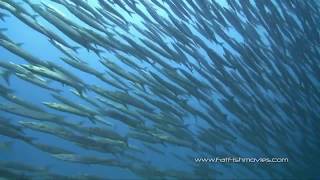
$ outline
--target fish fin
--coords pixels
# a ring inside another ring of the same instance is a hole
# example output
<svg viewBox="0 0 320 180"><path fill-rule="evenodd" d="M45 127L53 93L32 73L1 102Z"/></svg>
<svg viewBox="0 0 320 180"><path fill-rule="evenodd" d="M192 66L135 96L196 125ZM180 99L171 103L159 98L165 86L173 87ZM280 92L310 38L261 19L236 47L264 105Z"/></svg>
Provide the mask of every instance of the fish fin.
<svg viewBox="0 0 320 180"><path fill-rule="evenodd" d="M106 71L104 72L99 72L99 74L97 74L99 77L104 78L107 74L108 76L108 72Z"/></svg>
<svg viewBox="0 0 320 180"><path fill-rule="evenodd" d="M32 144L34 140L38 139L34 137L24 137L24 139L21 139L24 141L29 144Z"/></svg>
<svg viewBox="0 0 320 180"><path fill-rule="evenodd" d="M126 88L128 89L124 89L125 93L129 95L129 91L132 89Z"/></svg>
<svg viewBox="0 0 320 180"><path fill-rule="evenodd" d="M75 52L78 53L78 49L80 49L80 47L76 46L71 46L70 49L71 49Z"/></svg>
<svg viewBox="0 0 320 180"><path fill-rule="evenodd" d="M193 70L191 66L187 64L185 64L185 67L187 67L187 69L191 71L192 73L193 71Z"/></svg>
<svg viewBox="0 0 320 180"><path fill-rule="evenodd" d="M95 117L89 117L89 120L94 124L96 124L96 122L95 119L96 121Z"/></svg>
<svg viewBox="0 0 320 180"><path fill-rule="evenodd" d="M10 85L10 75L13 73L11 71L7 70L5 71L1 74L2 78L6 81L7 85Z"/></svg>
<svg viewBox="0 0 320 180"><path fill-rule="evenodd" d="M94 51L96 55L100 58L102 58L101 53L102 53L105 51L97 48L95 48L91 50Z"/></svg>
<svg viewBox="0 0 320 180"><path fill-rule="evenodd" d="M80 97L85 97L84 93L85 89L77 89L75 90L79 93Z"/></svg>
<svg viewBox="0 0 320 180"><path fill-rule="evenodd" d="M129 138L127 134L124 138L125 138L125 142L128 147L129 145Z"/></svg>
<svg viewBox="0 0 320 180"><path fill-rule="evenodd" d="M36 21L37 21L37 17L38 19L39 15L35 14L31 16L32 19Z"/></svg>
<svg viewBox="0 0 320 180"><path fill-rule="evenodd" d="M145 93L146 91L145 84L144 83L140 83L140 85L142 88Z"/></svg>
<svg viewBox="0 0 320 180"><path fill-rule="evenodd" d="M16 43L17 46L21 47L24 43Z"/></svg>
<svg viewBox="0 0 320 180"><path fill-rule="evenodd" d="M128 10L126 11L129 15L130 16L132 17L132 13L133 15L134 13L135 12Z"/></svg>
<svg viewBox="0 0 320 180"><path fill-rule="evenodd" d="M225 45L224 44L223 42L216 41L216 45L217 44L221 46Z"/></svg>

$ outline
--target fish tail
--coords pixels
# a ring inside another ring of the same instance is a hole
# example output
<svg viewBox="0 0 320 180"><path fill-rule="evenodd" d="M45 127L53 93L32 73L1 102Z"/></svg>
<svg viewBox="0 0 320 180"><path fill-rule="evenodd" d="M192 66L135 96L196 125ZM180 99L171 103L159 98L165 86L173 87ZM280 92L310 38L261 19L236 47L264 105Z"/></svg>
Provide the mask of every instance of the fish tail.
<svg viewBox="0 0 320 180"><path fill-rule="evenodd" d="M5 20L6 17L10 17L10 15L3 13L0 14L0 18L2 21L6 21Z"/></svg>
<svg viewBox="0 0 320 180"><path fill-rule="evenodd" d="M95 116L90 116L89 119L93 124L96 124L96 120Z"/></svg>

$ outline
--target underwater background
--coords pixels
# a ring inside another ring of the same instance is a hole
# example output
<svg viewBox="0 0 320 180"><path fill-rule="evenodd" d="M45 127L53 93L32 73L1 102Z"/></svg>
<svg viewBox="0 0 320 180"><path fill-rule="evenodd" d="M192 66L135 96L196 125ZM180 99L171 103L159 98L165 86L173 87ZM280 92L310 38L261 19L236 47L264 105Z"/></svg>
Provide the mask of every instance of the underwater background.
<svg viewBox="0 0 320 180"><path fill-rule="evenodd" d="M0 177L7 179L199 179L284 179L319 178L320 132L319 116L320 104L320 47L319 4L317 0L275 0L271 1L259 0L186 0L182 1L160 0L0 0L0 71L2 77L0 81ZM213 162L216 158L280 158L282 162ZM47 87L36 85L31 80L36 80Z"/></svg>

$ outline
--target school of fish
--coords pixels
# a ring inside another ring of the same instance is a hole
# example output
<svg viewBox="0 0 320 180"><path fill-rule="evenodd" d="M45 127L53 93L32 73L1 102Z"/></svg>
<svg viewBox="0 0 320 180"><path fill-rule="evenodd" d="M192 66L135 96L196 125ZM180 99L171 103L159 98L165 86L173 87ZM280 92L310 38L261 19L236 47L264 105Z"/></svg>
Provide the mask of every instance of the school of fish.
<svg viewBox="0 0 320 180"><path fill-rule="evenodd" d="M319 167L320 129L320 8L318 0L226 0L227 7L213 0L94 0L97 5L91 5L89 0L49 0L50 3L36 3L31 0L0 0L0 20L4 22L10 17L14 17L46 39L48 43L62 53L61 59L43 59L29 52L21 42L15 42L5 34L12 29L0 25L0 47L22 59L25 63L15 63L15 59L7 59L0 56L0 74L3 79L0 89L0 136L6 136L13 141L0 141L0 152L19 140L58 160L73 163L114 167L133 173L139 178L150 179L211 179L231 177L274 178L309 178L320 177L315 167ZM44 167L37 167L25 162L0 161L0 177L11 179L107 179L96 175L82 174L71 176L60 174ZM290 161L284 165L262 164L195 163L194 157L243 157L248 155L262 157L286 156ZM53 96L45 102L29 101L17 95L11 85L13 76L31 84ZM50 142L42 142L24 132L30 130L55 136L83 149L103 153L109 156L94 156L84 155ZM151 152L165 160L182 161L189 169L168 169L142 158L144 154ZM74 70L96 79L94 82L83 80ZM57 7L63 8L74 16L77 21L61 12ZM90 54L95 58L87 59L78 52ZM182 149L188 153L178 153L174 148ZM44 20L57 30L43 24ZM92 61L100 67L92 67ZM120 132L119 127L127 129Z"/></svg>

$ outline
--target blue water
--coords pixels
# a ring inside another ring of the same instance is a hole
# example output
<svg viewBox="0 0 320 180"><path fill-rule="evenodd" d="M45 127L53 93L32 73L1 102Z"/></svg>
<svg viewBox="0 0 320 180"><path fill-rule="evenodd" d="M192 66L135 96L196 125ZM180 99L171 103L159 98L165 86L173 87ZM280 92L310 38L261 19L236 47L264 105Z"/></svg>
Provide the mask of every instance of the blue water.
<svg viewBox="0 0 320 180"><path fill-rule="evenodd" d="M7 160L27 163L35 166L48 167L52 172L64 175L77 175L86 174L98 176L108 179L138 179L140 178L128 170L114 167L95 165L85 165L58 160L43 152L21 141L15 140L13 147L10 151L0 151L0 160ZM3 22L0 22L0 28L5 28L9 30L2 32L6 35L13 41L19 43L23 43L20 47L42 60L50 61L62 66L88 84L100 86L104 88L113 90L114 88L101 81L93 76L83 72L68 65L59 59L65 55L50 44L46 37L30 28L12 15ZM164 146L159 144L154 146L165 152L165 156L161 156L155 153L148 151L142 154L136 153L135 156L161 169L173 169L188 172L192 171L192 167L188 164L194 164L193 159L187 156L186 162L175 159L171 153L174 153L182 156L187 155L203 157L209 156L200 152L196 153L189 149L168 145ZM50 92L20 79L13 75L10 78L10 88L14 90L15 95L25 100L33 103L44 108L43 102L58 102L51 96ZM112 157L112 155L84 149L79 147L68 141L47 134L25 129L26 135L36 137L37 141L61 147L76 152L81 155L89 155L99 157ZM250 168L232 164L231 166L215 165L210 165L215 169L225 173L216 177L221 178L239 178L234 176L238 172L244 170L241 178L257 178L254 174L250 173ZM99 57L91 51L82 48L78 51L77 56L88 63L92 67L100 71L106 71L105 67L99 63ZM237 142L252 149L252 151L244 151L238 150L236 145L232 145L233 151L244 157L263 157L266 155L253 145L238 137ZM66 17L84 27L93 29L82 22L71 14L64 8L50 1L32 0L33 4L43 2L60 10ZM90 105L73 94L68 90L72 88L53 81L50 86L64 90L61 95L78 103ZM0 61L11 61L18 64L24 64L26 61L4 49L0 47ZM209 125L200 119L193 116L188 116L185 121L191 131L197 133L197 127L205 127ZM56 114L65 116L68 121L77 123L82 122L86 125L90 125L89 119L60 112L47 108L46 111ZM304 141L304 136L301 135L302 132L289 133L293 138L299 142L290 141L284 142L285 146L293 147L294 151L300 151L299 143ZM53 26L42 18L38 16L37 21L60 36L72 45L79 46ZM123 63L119 62L115 56L105 51L102 56L115 62L123 68L131 72L135 72ZM268 150L273 157L286 157L287 154L280 149L274 148L270 142L266 142L271 148ZM130 16L120 9L118 9L130 22L138 25L143 28L144 25L140 22L141 18L135 15ZM121 134L125 134L129 130L123 124L114 120L110 120L114 125L113 129ZM245 38L240 35L234 28L230 28L227 33L231 37L240 42L244 42ZM21 117L0 111L0 117L5 117L10 119L15 123L26 118ZM306 136L311 136L312 142L319 150L319 131ZM188 103L204 111L202 104L195 99L190 99ZM309 172L316 174L316 169L319 168L319 163L312 168L306 169L302 168L300 173ZM282 99L271 92L265 91L264 94L267 99ZM128 36L133 39L137 40L144 37L131 30ZM219 107L224 108L218 101L221 97L212 93L212 100L217 103ZM222 55L224 50L218 45L210 46L217 52ZM225 108L224 110L227 114L235 122L237 122L237 118ZM141 143L130 139L130 143L144 149ZM286 165L281 164L277 164L278 168L280 172L286 170ZM142 66L147 68L152 71L156 70L147 63L141 63ZM262 28L258 30L263 40L267 41ZM12 141L12 139L0 135L0 141ZM97 2L93 0L87 2L92 6L98 6ZM218 2L223 6L228 8L226 1L219 0ZM96 95L90 91L87 95L93 99ZM262 176L266 178L270 178L266 172L262 172ZM32 12L29 6L23 3L23 7ZM176 40L168 38L164 40L168 43ZM204 80L199 74L193 74L198 78ZM319 106L314 108L314 112L319 112ZM315 158L319 158L319 155L312 151ZM6 85L5 81L1 78L0 83ZM128 33L120 30L117 31L121 34ZM302 167L311 167L309 166L302 163ZM217 146L218 151L222 150L222 147ZM145 9L141 7L144 13L148 14ZM204 51L199 49L200 53L204 55ZM305 128L310 128L313 126L309 124ZM159 11L160 14L165 16L164 12ZM206 43L211 42L203 38ZM189 71L186 67L179 67ZM133 58L139 63L139 59ZM295 168L299 169L299 163ZM218 41L223 41L220 37ZM304 152L300 152L303 157ZM314 77L316 81L319 78ZM231 48L226 45L232 52ZM290 131L289 127L286 131ZM0 101L5 100L1 98ZM230 129L227 131L234 131Z"/></svg>
<svg viewBox="0 0 320 180"><path fill-rule="evenodd" d="M131 172L118 168L95 165L84 165L66 162L58 160L39 150L27 144L20 141L15 141L12 151L2 151L0 156L1 160L7 160L21 162L41 167L48 167L53 172L64 175L80 175L85 174L99 176L105 178L119 179L120 178L139 178ZM58 50L48 42L47 38L26 25L12 15L3 22L1 22L1 27L9 29L3 32L15 42L20 42L24 44L21 47L40 59L54 62L68 69L71 73L75 74L85 82L91 84L96 84L103 87L112 88L93 76L82 72L64 63L59 57L63 57L63 53ZM10 82L10 88L14 89L17 96L22 98L37 105L42 106L41 102L56 102L49 92L11 75ZM26 130L26 134L37 138L40 142L47 143L68 149L83 155L88 155L97 156L102 158L111 156L94 151L82 149L65 140L43 133L36 132L31 130ZM158 166L165 168L185 169L183 162L167 161L169 158L157 157L156 154L149 153L138 156L146 161L151 160ZM81 59L86 61L89 65L101 71L106 70L98 61L98 57L93 53L81 48L77 54ZM38 3L43 2L48 3L59 10L69 18L74 21L85 27L91 28L79 20L62 7L49 1L34 0L33 3ZM10 61L17 63L26 63L23 59L9 52L5 49L0 47L1 60ZM59 89L65 89L63 95L80 103L85 104L85 103L68 91L69 87L64 86L57 82L53 82L51 87L55 87ZM62 37L69 43L74 44L69 38L39 16L37 21ZM65 116L71 121L75 122L88 121L87 119L72 115L55 111L50 109L45 109L51 112ZM26 119L3 112L0 112L0 117L7 117L16 122L17 121ZM115 58L110 54L105 53L103 57L110 58ZM90 6L95 6L98 4L94 1L89 1ZM13 139L0 136L1 140L6 141ZM130 18L135 23L139 23L139 18ZM174 152L179 153L179 148L172 148ZM22 6L30 10L30 8L25 4ZM121 127L116 127L116 131L121 130ZM5 84L5 82L2 78L0 83ZM163 148L160 144L158 148Z"/></svg>

